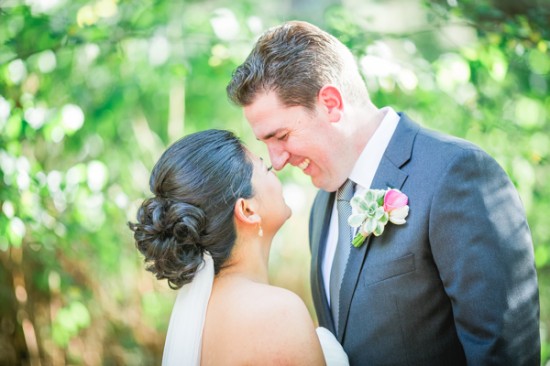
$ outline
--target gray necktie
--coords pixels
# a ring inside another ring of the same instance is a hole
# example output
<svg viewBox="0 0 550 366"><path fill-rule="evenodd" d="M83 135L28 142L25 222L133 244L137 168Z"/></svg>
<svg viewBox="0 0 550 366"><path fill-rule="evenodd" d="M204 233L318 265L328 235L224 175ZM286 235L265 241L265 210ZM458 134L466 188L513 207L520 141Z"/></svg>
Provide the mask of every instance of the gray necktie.
<svg viewBox="0 0 550 366"><path fill-rule="evenodd" d="M355 186L354 182L348 179L339 189L337 193L338 229L338 240L331 270L330 283L330 293L331 309L336 331L338 330L339 298L339 294L342 281L351 248L352 234L351 228L347 221L352 211L350 201L353 196Z"/></svg>

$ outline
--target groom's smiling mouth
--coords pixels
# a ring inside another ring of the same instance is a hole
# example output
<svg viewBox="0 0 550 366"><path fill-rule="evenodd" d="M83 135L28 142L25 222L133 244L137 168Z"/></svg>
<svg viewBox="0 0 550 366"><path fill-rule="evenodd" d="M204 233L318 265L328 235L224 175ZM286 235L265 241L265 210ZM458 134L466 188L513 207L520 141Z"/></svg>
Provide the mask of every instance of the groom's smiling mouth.
<svg viewBox="0 0 550 366"><path fill-rule="evenodd" d="M296 166L299 168L303 171L309 166L310 162L310 160L306 158L307 159L305 159L299 164Z"/></svg>

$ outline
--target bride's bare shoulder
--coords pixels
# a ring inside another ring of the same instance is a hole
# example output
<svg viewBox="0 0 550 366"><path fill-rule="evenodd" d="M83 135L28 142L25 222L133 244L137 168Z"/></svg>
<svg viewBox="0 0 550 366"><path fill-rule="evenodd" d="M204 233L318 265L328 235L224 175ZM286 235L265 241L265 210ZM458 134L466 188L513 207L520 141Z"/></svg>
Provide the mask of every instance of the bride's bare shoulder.
<svg viewBox="0 0 550 366"><path fill-rule="evenodd" d="M263 284L252 283L241 287L224 298L225 310L224 322L219 318L222 333L233 339L232 345L238 339L239 348L244 352L239 352L239 357L246 355L247 359L242 363L259 364L270 364L297 365L302 364L315 365L324 363L321 349L311 317L304 303L298 295L286 289Z"/></svg>
<svg viewBox="0 0 550 366"><path fill-rule="evenodd" d="M258 324L271 324L274 326L287 323L303 324L304 328L313 328L313 323L307 308L301 298L293 292L286 289L264 284L251 283L246 286L242 286L239 291L235 291L226 304L231 308L232 317L237 320L240 324L247 323L251 326Z"/></svg>
<svg viewBox="0 0 550 366"><path fill-rule="evenodd" d="M250 352L254 358L250 362L255 365L259 362L265 364L266 360L272 360L273 364L303 364L314 365L323 363L322 353L318 339L316 335L313 322L305 304L297 294L285 289L266 285L257 288L249 298L250 306L245 307L239 314L246 326L242 331L241 336L247 339L252 350L260 348L264 349L259 353Z"/></svg>
<svg viewBox="0 0 550 366"><path fill-rule="evenodd" d="M307 317L308 321L312 319L307 312L307 309L302 299L295 293L289 290L279 287L263 284L254 284L250 289L248 300L252 305L276 312L285 312L290 311L297 312Z"/></svg>

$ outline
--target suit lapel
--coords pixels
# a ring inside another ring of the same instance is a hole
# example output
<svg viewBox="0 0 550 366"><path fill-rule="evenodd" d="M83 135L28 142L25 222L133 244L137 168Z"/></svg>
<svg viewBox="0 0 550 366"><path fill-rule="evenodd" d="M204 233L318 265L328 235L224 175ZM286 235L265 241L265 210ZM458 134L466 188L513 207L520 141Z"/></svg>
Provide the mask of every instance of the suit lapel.
<svg viewBox="0 0 550 366"><path fill-rule="evenodd" d="M335 194L320 190L312 208L311 216L311 222L316 223L315 226L310 226L311 234L312 253L311 280L313 298L319 323L330 330L335 334L334 325L326 295L323 279L322 270L322 265L325 252L327 237Z"/></svg>
<svg viewBox="0 0 550 366"><path fill-rule="evenodd" d="M401 168L411 157L414 140L420 127L402 114L401 118L384 154L373 180L370 188L377 189L383 189L392 188L401 189L408 176ZM342 286L340 292L340 302L339 323L338 338L341 343L344 341L344 335L348 320L351 302L370 246L377 239L371 235L360 248L352 247L344 275Z"/></svg>

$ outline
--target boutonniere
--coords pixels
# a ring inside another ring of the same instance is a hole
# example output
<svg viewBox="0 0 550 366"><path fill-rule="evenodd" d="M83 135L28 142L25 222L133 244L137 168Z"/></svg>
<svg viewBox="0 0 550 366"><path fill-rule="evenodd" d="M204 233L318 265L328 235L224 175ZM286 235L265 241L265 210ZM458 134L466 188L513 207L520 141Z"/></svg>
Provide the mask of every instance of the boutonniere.
<svg viewBox="0 0 550 366"><path fill-rule="evenodd" d="M408 196L396 189L378 190L380 189L370 189L363 195L358 195L353 197L350 202L353 212L348 219L349 225L355 228L361 227L351 243L356 247L360 247L366 238L371 234L379 236L383 233L385 225L389 222L398 225L404 224L409 211Z"/></svg>

